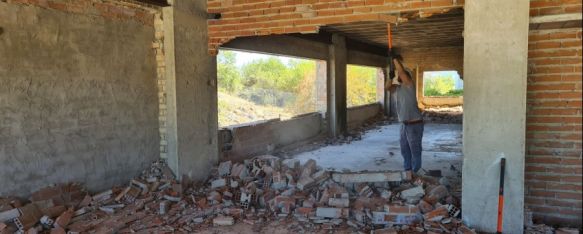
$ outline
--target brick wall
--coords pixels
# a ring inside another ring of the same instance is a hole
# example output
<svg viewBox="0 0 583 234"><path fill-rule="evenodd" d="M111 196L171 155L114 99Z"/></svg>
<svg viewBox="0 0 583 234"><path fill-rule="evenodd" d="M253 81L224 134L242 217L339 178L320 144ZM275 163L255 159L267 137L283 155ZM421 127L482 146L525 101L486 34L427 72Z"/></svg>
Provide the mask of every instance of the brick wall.
<svg viewBox="0 0 583 234"><path fill-rule="evenodd" d="M157 75L158 97L158 106L159 110L158 117L159 123L160 145L160 158L167 158L168 147L167 136L167 102L166 79L166 69L164 47L164 41L163 18L161 13L157 13L154 18L155 40L152 44L153 50L154 48L156 54L157 70L156 77Z"/></svg>
<svg viewBox="0 0 583 234"><path fill-rule="evenodd" d="M582 13L582 0L530 0L530 17L534 16L553 15L569 13Z"/></svg>
<svg viewBox="0 0 583 234"><path fill-rule="evenodd" d="M527 207L534 212L535 220L551 224L555 223L576 225L581 226L582 214L582 132L582 69L582 30L574 29L531 31L529 37L529 64L527 104L527 146L525 181L525 197ZM570 9L568 6L560 9Z"/></svg>
<svg viewBox="0 0 583 234"><path fill-rule="evenodd" d="M426 15L441 12L449 9L462 7L465 0L338 0L208 0L208 13L221 13L222 18L217 20L209 20L209 52L215 55L218 46L236 37L260 35L295 33L314 33L318 31L320 26L331 24L346 23L364 21L385 21L388 13L398 13L402 11L417 12Z"/></svg>

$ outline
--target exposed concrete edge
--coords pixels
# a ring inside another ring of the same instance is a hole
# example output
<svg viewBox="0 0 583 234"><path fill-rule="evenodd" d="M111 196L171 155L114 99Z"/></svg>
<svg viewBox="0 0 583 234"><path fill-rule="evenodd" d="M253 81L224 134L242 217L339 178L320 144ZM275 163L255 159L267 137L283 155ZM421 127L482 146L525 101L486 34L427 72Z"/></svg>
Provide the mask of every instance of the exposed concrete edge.
<svg viewBox="0 0 583 234"><path fill-rule="evenodd" d="M348 110L354 110L363 109L373 106L381 105L381 103L377 102L373 102L375 103L366 104L357 106L349 107L348 106Z"/></svg>
<svg viewBox="0 0 583 234"><path fill-rule="evenodd" d="M398 171L382 171L380 172L362 172L346 173L342 173L336 172L332 173L332 179L339 183L357 183L390 182L397 182L402 181L405 177L404 172Z"/></svg>
<svg viewBox="0 0 583 234"><path fill-rule="evenodd" d="M273 55L279 55L303 58L325 60L328 58L328 45L323 43L319 43L308 40L290 36L282 35L274 35L271 36L243 37L237 38L221 46L220 49L225 49L248 52L263 53Z"/></svg>
<svg viewBox="0 0 583 234"><path fill-rule="evenodd" d="M571 13L573 14L568 14L548 15L542 16L530 17L529 23L532 24L550 23L557 22L574 21L579 20L579 21L583 19L583 15L580 13Z"/></svg>
<svg viewBox="0 0 583 234"><path fill-rule="evenodd" d="M382 56L377 55L364 52L356 50L352 50L348 49L347 54L348 52L347 59L347 63L353 65L367 66L379 68L382 68L386 66L386 58Z"/></svg>
<svg viewBox="0 0 583 234"><path fill-rule="evenodd" d="M291 36L283 35L272 35L266 36L243 37L237 38L221 46L220 49L224 49L247 52L262 53L279 56L288 56L306 59L312 59L325 60L329 58L328 47L330 44L328 43ZM360 50L356 48L352 49L347 46L347 63L357 65L382 68L386 66L387 62L387 58L383 56Z"/></svg>

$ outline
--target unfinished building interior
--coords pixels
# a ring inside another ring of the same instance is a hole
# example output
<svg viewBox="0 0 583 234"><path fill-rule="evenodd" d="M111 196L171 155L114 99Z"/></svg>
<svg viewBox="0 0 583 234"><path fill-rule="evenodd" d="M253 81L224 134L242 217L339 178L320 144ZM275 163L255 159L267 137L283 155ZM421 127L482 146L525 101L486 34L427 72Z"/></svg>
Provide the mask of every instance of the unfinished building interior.
<svg viewBox="0 0 583 234"><path fill-rule="evenodd" d="M254 233L258 232L347 233L536 233L578 233L583 224L582 177L582 0L145 0L0 0L0 233ZM224 127L218 126L217 54L227 49L316 60L315 83L317 111L292 117ZM395 94L384 88L391 78L392 55L400 54L414 81L419 109L424 110L423 169L412 181L406 181L401 158ZM376 102L361 106L347 107L347 65L369 66L377 69ZM463 79L463 98L437 98L423 95L424 73L453 70ZM445 116L429 111L433 106L463 105L463 116Z"/></svg>

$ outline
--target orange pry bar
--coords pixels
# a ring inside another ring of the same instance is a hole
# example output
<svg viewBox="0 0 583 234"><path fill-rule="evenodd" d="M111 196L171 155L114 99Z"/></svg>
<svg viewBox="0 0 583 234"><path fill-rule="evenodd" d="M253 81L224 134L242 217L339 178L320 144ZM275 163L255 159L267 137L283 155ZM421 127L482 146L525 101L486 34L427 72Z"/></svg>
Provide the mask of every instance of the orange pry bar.
<svg viewBox="0 0 583 234"><path fill-rule="evenodd" d="M388 48L391 49L392 49L392 39L391 28L390 23L387 24L388 38Z"/></svg>

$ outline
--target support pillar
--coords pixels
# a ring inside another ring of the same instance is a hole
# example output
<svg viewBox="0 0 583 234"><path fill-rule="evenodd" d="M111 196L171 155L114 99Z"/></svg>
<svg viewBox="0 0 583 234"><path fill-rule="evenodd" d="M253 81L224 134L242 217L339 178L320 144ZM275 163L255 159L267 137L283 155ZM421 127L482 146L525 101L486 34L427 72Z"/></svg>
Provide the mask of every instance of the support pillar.
<svg viewBox="0 0 583 234"><path fill-rule="evenodd" d="M386 110L385 101L385 80L386 82L385 75L384 76L385 70L382 68L377 68L376 71L377 76L376 77L376 99L377 101L381 106L383 113L385 113L387 109Z"/></svg>
<svg viewBox="0 0 583 234"><path fill-rule="evenodd" d="M525 120L526 116L527 61L529 16L529 0L491 0L487 1L470 0L465 2L464 59L464 102L463 151L464 155L462 185L462 206L463 220L466 224L480 232L496 233L499 180L500 176L500 157L506 157L506 170L504 192L503 233L523 233L524 207Z"/></svg>
<svg viewBox="0 0 583 234"><path fill-rule="evenodd" d="M326 113L327 111L327 68L325 60L316 60L316 81L315 90L316 106L316 110L321 113Z"/></svg>
<svg viewBox="0 0 583 234"><path fill-rule="evenodd" d="M163 8L164 34L164 47L166 68L167 122L167 160L172 171L180 178L186 176L195 180L203 180L207 178L212 167L218 163L217 113L216 66L216 57L209 55L207 50L208 34L206 19L206 1L194 0L173 1L172 6Z"/></svg>
<svg viewBox="0 0 583 234"><path fill-rule="evenodd" d="M389 60L387 60L387 64L383 69L384 82L383 87L385 88L383 93L383 104L384 114L389 117L393 117L394 116L392 112L394 112L392 102L392 94L389 90L384 87L386 87L386 82L390 81L389 73L390 69Z"/></svg>
<svg viewBox="0 0 583 234"><path fill-rule="evenodd" d="M345 134L347 131L347 89L346 91L347 83L347 54L345 37L335 34L332 37L332 43L329 47L329 56L327 62L328 89L327 90L328 96L327 100L328 104L327 107L328 111L327 111L329 130L330 137L336 137Z"/></svg>

